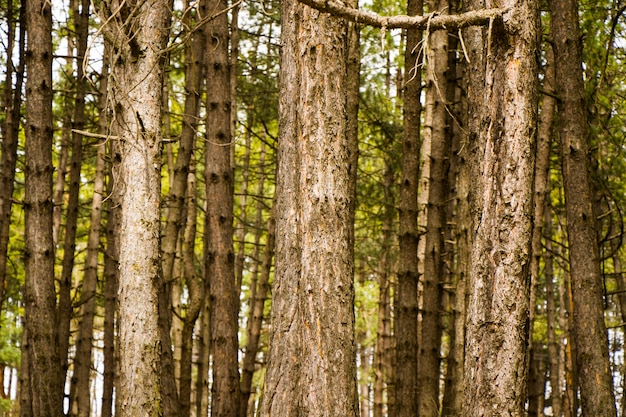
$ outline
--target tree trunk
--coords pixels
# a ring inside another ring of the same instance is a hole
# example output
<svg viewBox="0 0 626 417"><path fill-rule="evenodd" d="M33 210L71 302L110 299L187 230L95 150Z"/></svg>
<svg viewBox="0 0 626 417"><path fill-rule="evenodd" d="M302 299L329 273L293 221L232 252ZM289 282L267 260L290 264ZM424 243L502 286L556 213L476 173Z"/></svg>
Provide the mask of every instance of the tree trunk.
<svg viewBox="0 0 626 417"><path fill-rule="evenodd" d="M109 80L114 113L113 134L120 139L120 161L115 172L117 178L116 186L120 187L121 221L119 239L119 376L116 393L120 407L115 414L133 416L160 416L168 413L168 404L163 394L161 376L162 360L161 341L159 329L158 294L161 283L160 270L160 185L161 109L162 86L165 62L164 50L169 36L170 12L169 2L165 0L151 0L138 4L111 0L103 4L101 18L108 24L103 28L112 47L113 77ZM139 375L142 383L136 383ZM108 16L107 11L116 11Z"/></svg>
<svg viewBox="0 0 626 417"><path fill-rule="evenodd" d="M267 238L262 263L260 280L258 280L260 244L262 229L263 205L258 202L255 224L257 230L255 234L255 255L252 257L256 260L251 272L251 282L247 331L247 344L242 366L240 417L248 416L247 410L252 391L252 384L259 344L263 319L265 301L268 294L270 273L274 254L275 238L275 221L272 213L268 223ZM265 165L265 143L261 142L259 164L261 171L259 175L256 194L262 196L265 182L265 174L263 170Z"/></svg>
<svg viewBox="0 0 626 417"><path fill-rule="evenodd" d="M73 106L74 112L70 123L72 130L70 134L71 140L71 151L69 181L63 250L62 267L59 288L58 319L59 354L62 368L60 377L61 384L65 384L68 362L68 357L70 342L70 327L73 313L72 296L72 283L76 246L76 238L80 199L81 174L83 154L83 136L74 130L82 130L85 123L85 98L87 86L87 81L83 69L83 60L86 54L87 48L89 24L89 0L81 0L80 11L76 0L71 2L75 31L76 59L78 60L76 78L76 93ZM88 397L85 402L83 405L90 403Z"/></svg>
<svg viewBox="0 0 626 417"><path fill-rule="evenodd" d="M190 415L191 405L192 365L192 353L194 328L205 302L205 285L196 272L195 265L195 248L197 208L196 193L195 170L190 170L188 175L187 200L187 216L183 246L183 254L184 276L187 283L189 303L183 323L182 334L182 348L180 364L180 380L179 384L180 402L180 410L179 415L184 416Z"/></svg>
<svg viewBox="0 0 626 417"><path fill-rule="evenodd" d="M239 417L238 327L238 303L234 272L233 223L233 172L231 166L232 135L231 130L231 103L228 18L227 13L222 13L209 23L205 29L206 42L207 118L205 164L206 198L208 205L205 221L206 245L205 273L209 284L209 303L211 323L211 340L210 344L213 381L211 399L211 417ZM227 2L223 0L215 3L209 14L227 9Z"/></svg>
<svg viewBox="0 0 626 417"><path fill-rule="evenodd" d="M447 223L447 201L449 197L448 173L450 144L449 105L452 101L448 96L447 76L448 66L448 34L446 29L427 34L426 61L427 89L425 107L425 121L421 151L422 168L421 173L421 187L418 199L422 206L420 220L424 235L420 242L418 253L423 262L422 281L423 285L422 332L419 360L418 379L419 387L418 402L419 416L434 417L439 415L439 389L442 324L440 314L442 303L442 289L444 269L444 234ZM449 13L450 4L448 0L430 0L428 4L430 12Z"/></svg>
<svg viewBox="0 0 626 417"><path fill-rule="evenodd" d="M22 99L22 88L24 80L25 64L25 55L24 51L26 47L25 8L22 2L19 13L19 23L18 50L19 62L16 68L11 59L13 55L13 45L11 39L15 39L14 31L16 25L12 22L8 23L7 43L7 55L8 59L4 101L5 113L5 121L2 127L2 138L0 152L1 156L0 165L0 306L5 298L5 290L7 271L7 260L14 186L16 169ZM9 19L13 19L13 0L8 0L7 13ZM13 73L15 77L15 84L13 84Z"/></svg>
<svg viewBox="0 0 626 417"><path fill-rule="evenodd" d="M97 282L97 272L102 202L104 189L104 149L101 145L98 150L91 219L81 296L81 315L70 392L70 416L89 417L91 404L90 391L91 356L93 337L93 325L95 310L95 294ZM72 135L72 152L69 196L63 262L62 281L71 284L71 279L74 263L76 240L76 225L78 218L79 195L81 179L82 151L82 135L74 131ZM89 0L81 0L80 11L77 3L72 11L76 35L77 54L76 93L72 129L83 130L85 122L85 98L87 82L83 69L83 63L87 50L90 7ZM67 359L69 340L70 321L73 309L70 297L66 306L59 305L59 329L67 329L67 334L60 333L60 355ZM60 376L65 383L65 372ZM71 243L67 237L73 234ZM70 284L67 289L72 289Z"/></svg>
<svg viewBox="0 0 626 417"><path fill-rule="evenodd" d="M395 402L397 409L396 417L408 417L416 416L418 411L418 339L417 335L418 303L417 293L418 275L418 213L417 198L419 167L419 140L421 109L420 98L422 79L418 45L422 39L422 30L408 29L406 38L405 61L405 78L403 91L404 103L403 111L404 119L402 154L402 167L398 213L399 213L399 256L397 292L394 296L395 310L395 322L396 362L403 367L397 370L395 384ZM407 15L421 15L423 11L423 0L407 0Z"/></svg>
<svg viewBox="0 0 626 417"><path fill-rule="evenodd" d="M577 2L570 0L550 0L551 25L556 68L557 91L559 98L559 109L561 152L566 208L573 310L573 334L580 385L583 415L593 416L616 416L615 400L612 389L612 378L609 363L607 333L604 321L603 288L599 250L596 232L596 218L593 208L593 198L588 150L588 126L587 122L582 69L582 51Z"/></svg>
<svg viewBox="0 0 626 417"><path fill-rule="evenodd" d="M475 170L480 175L477 179L477 197L474 201L476 218L471 271L466 340L465 379L466 389L463 416L499 416L522 415L524 411L527 369L527 343L529 331L529 271L532 222L534 169L534 141L536 119L537 67L535 54L538 44L538 2L534 0L519 1L507 0L501 6L511 8L501 21L493 21L487 31L485 83L479 97L474 96L470 112L478 112L481 118L480 126L471 126L470 140L476 140L484 151L475 155Z"/></svg>
<svg viewBox="0 0 626 417"><path fill-rule="evenodd" d="M352 152L356 145L350 143L346 125L347 111L347 24L341 20L299 4L292 0L282 2L282 64L280 73L279 124L279 164L276 191L276 268L273 295L269 357L261 415L318 416L358 416L354 336L353 285L354 264L353 241L354 206Z"/></svg>
<svg viewBox="0 0 626 417"><path fill-rule="evenodd" d="M53 133L52 118L52 22L51 3L41 0L27 0L26 5L26 17L28 32L28 41L26 59L27 76L26 89L26 107L25 192L24 201L25 223L25 245L24 328L27 340L23 347L28 369L27 386L21 389L29 399L31 404L22 404L22 416L30 415L34 417L47 416L54 417L62 415L63 386L61 382L57 327L52 325L57 319L54 274L54 249L52 237L52 137Z"/></svg>

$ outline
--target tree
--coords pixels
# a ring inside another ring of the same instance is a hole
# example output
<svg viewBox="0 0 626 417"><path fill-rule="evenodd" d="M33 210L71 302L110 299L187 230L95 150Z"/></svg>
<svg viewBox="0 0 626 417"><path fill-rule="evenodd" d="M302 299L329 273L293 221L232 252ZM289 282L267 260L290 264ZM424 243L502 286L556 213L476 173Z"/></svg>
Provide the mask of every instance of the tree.
<svg viewBox="0 0 626 417"><path fill-rule="evenodd" d="M25 170L26 178L24 204L25 218L25 265L26 279L23 296L24 306L24 328L26 343L21 347L28 372L20 391L29 400L21 404L21 416L62 416L62 400L63 388L61 384L56 326L49 325L56 322L56 298L54 278L54 251L52 237L52 29L51 4L44 0L29 0L26 4L27 35L28 39L26 59L27 76L26 89L26 153Z"/></svg>
<svg viewBox="0 0 626 417"><path fill-rule="evenodd" d="M354 145L349 143L346 122L347 111L346 60L348 51L346 22L289 0L282 3L282 65L280 74L278 174L276 196L276 269L274 284L269 357L261 415L320 416L358 416L354 338L353 245L354 198L351 194L354 170L350 166Z"/></svg>
<svg viewBox="0 0 626 417"><path fill-rule="evenodd" d="M418 202L419 152L420 147L419 140L421 120L421 70L417 45L422 39L422 31L416 28L407 29L405 57L405 82L403 94L404 100L403 112L402 167L398 213L399 219L399 256L397 292L395 296L396 317L395 322L396 354L396 363L402 363L403 367L396 372L396 403L399 417L418 415L418 380L418 297L417 293L418 281ZM407 0L407 11L408 15L421 15L423 11L423 2L419 0Z"/></svg>
<svg viewBox="0 0 626 417"><path fill-rule="evenodd" d="M612 389L612 378L609 364L606 328L604 323L603 290L596 220L590 170L588 138L589 134L586 113L577 2L570 0L551 0L550 4L556 73L559 116L560 147L562 162L570 259L571 291L573 306L573 337L576 350L576 362L579 373L583 415L616 416L615 400Z"/></svg>
<svg viewBox="0 0 626 417"><path fill-rule="evenodd" d="M115 414L128 415L159 416L164 412L161 378L161 350L158 321L158 294L161 283L159 251L160 225L160 192L161 102L165 57L164 53L169 34L170 14L169 2L165 0L150 0L143 2L119 2L111 0L102 3L100 11L107 40L112 46L112 76L109 81L113 114L112 135L119 143L120 159L115 171L121 207L121 223L119 228L119 376L116 393L120 407ZM136 383L139 376L141 383Z"/></svg>
<svg viewBox="0 0 626 417"><path fill-rule="evenodd" d="M211 417L239 417L240 395L238 360L238 313L239 301L235 284L233 234L233 170L231 166L232 133L231 128L231 100L228 15L224 12L227 8L227 2L222 0L215 3L209 12L216 17L204 28L207 46L205 60L206 64L207 112L205 159L205 175L207 210L205 221L205 271L209 290L210 328L213 383L211 393Z"/></svg>
<svg viewBox="0 0 626 417"><path fill-rule="evenodd" d="M504 1L503 6L509 8L509 12L489 26L486 45L480 54L485 53L486 72L483 86L477 86L472 91L470 113L475 112L480 117L479 124L471 125L470 140L478 141L481 151L474 154L477 189L473 208L475 217L466 340L465 377L466 392L463 416L500 415L523 415L527 370L526 350L529 331L529 271L533 200L535 125L536 121L537 65L535 55L538 44L538 2L532 0Z"/></svg>

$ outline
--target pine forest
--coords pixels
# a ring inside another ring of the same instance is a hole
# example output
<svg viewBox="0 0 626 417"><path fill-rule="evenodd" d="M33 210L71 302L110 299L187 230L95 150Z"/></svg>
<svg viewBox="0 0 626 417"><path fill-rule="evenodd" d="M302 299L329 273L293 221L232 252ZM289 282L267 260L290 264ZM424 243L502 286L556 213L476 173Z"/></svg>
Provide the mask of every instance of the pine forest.
<svg viewBox="0 0 626 417"><path fill-rule="evenodd" d="M626 177L626 0L151 0L0 0L0 417L626 417Z"/></svg>

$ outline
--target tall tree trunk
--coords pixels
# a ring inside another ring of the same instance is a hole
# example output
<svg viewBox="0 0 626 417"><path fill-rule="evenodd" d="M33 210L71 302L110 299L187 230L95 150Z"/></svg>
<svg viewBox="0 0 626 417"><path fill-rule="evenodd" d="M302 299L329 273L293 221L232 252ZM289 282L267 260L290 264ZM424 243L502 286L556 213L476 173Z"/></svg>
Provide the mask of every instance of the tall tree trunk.
<svg viewBox="0 0 626 417"><path fill-rule="evenodd" d="M353 285L354 263L353 243L354 204L353 185L355 169L350 165L355 159L346 126L347 110L347 25L344 21L301 5L292 0L282 2L282 64L280 72L278 181L276 191L276 267L273 296L269 355L261 415L318 416L358 416L354 336Z"/></svg>
<svg viewBox="0 0 626 417"><path fill-rule="evenodd" d="M44 416L56 417L63 414L62 406L63 390L60 374L57 327L49 325L57 320L54 274L54 250L52 236L52 137L53 133L52 118L52 22L51 3L44 0L27 0L26 5L26 17L28 32L28 41L26 59L27 76L26 87L26 106L25 193L24 201L25 223L25 244L24 329L27 340L23 346L28 368L27 386L21 389L29 399L31 404L22 404L21 415L37 417Z"/></svg>
<svg viewBox="0 0 626 417"><path fill-rule="evenodd" d="M118 274L119 259L118 242L120 220L118 187L114 191L111 164L108 164L107 171L106 228L105 226L106 246L104 250L104 307L103 330L103 363L104 369L102 393L101 417L111 417L113 413L113 402L114 382L116 373L115 346L115 316L117 304ZM110 44L105 43L103 57L103 67L100 81L98 107L100 117L98 121L99 134L107 134L109 120L105 117L106 113L108 92L108 77L110 69ZM107 161L119 161L120 157L118 150L117 142L111 140L105 150Z"/></svg>
<svg viewBox="0 0 626 417"><path fill-rule="evenodd" d="M447 76L448 66L448 34L446 29L427 34L426 62L427 88L425 106L425 120L421 151L421 188L418 199L422 207L419 221L424 231L418 250L423 266L422 276L423 290L422 320L421 324L422 332L419 354L418 382L419 386L418 402L419 416L434 417L439 414L439 388L442 324L440 314L442 303L442 289L444 269L444 235L447 224L447 201L449 197L448 170L449 166L450 136L448 106L452 101L448 96ZM448 0L430 0L428 4L430 12L449 13L450 4Z"/></svg>
<svg viewBox="0 0 626 417"><path fill-rule="evenodd" d="M238 303L234 272L233 223L233 172L231 165L232 134L231 129L231 103L228 14L222 13L206 26L205 30L207 45L206 54L207 106L207 116L205 166L206 198L208 204L205 222L206 248L205 271L209 287L209 302L211 326L211 338L210 345L213 381L211 399L211 417L239 417L240 399L238 361ZM221 0L214 3L209 11L210 14L223 11L228 8L227 1Z"/></svg>
<svg viewBox="0 0 626 417"><path fill-rule="evenodd" d="M119 242L119 376L116 394L120 407L115 414L133 416L152 416L169 415L167 398L163 394L161 376L162 362L161 341L159 329L158 295L161 284L160 267L160 193L161 102L165 57L164 52L168 38L171 12L168 0L149 0L138 4L111 0L102 4L102 20L107 22L104 28L108 41L112 43L113 76L110 80L112 110L116 114L111 132L120 139L120 162L115 172L120 189L121 219ZM141 383L137 383L137 376L141 376Z"/></svg>
<svg viewBox="0 0 626 417"><path fill-rule="evenodd" d="M588 142L589 135L585 102L582 68L582 51L577 2L572 0L550 0L551 27L556 67L557 90L559 98L559 109L561 152L566 208L573 310L573 334L580 385L583 414L591 416L616 416L615 400L612 389L612 377L609 363L607 333L604 321L603 289L599 249L596 232L596 218L593 207L593 194L591 181Z"/></svg>
<svg viewBox="0 0 626 417"><path fill-rule="evenodd" d="M4 103L5 111L5 123L1 126L3 139L0 145L0 258L0 306L5 298L5 291L7 271L7 260L14 186L16 169L22 99L22 89L24 80L25 64L25 55L24 51L26 47L25 9L23 1L19 11L19 22L18 49L19 63L15 67L12 61L13 51L13 45L11 39L15 39L15 23L8 21L7 45L7 55L8 59L5 83ZM7 13L8 19L13 19L13 0L8 0ZM13 74L15 78L15 84L13 84Z"/></svg>
<svg viewBox="0 0 626 417"><path fill-rule="evenodd" d="M396 371L395 390L395 402L397 409L397 417L417 416L418 408L418 339L417 335L418 305L417 291L418 277L418 214L417 197L419 169L419 140L421 109L420 99L421 87L421 67L418 44L422 41L422 30L408 29L406 37L405 62L405 77L403 89L404 105L403 109L404 121L402 153L402 167L398 213L399 213L399 255L397 292L394 296L395 310L395 319L394 324L396 348L396 363L403 366ZM407 15L421 15L423 11L423 0L407 0Z"/></svg>
<svg viewBox="0 0 626 417"><path fill-rule="evenodd" d="M104 191L104 149L101 145L98 151L91 220L88 239L87 255L81 295L81 314L70 393L70 416L89 417L91 404L90 393L91 355L93 336L93 325L95 310L95 294L97 282L97 271L102 201L102 195ZM61 280L67 284L67 290L71 289L71 280L74 263L80 187L81 182L82 146L83 136L74 130L72 136L72 152L68 209L66 224L65 244ZM81 0L80 8L77 2L72 11L76 34L77 56L76 91L72 129L83 130L85 122L85 100L87 81L83 70L87 52L90 6L89 0ZM60 298L59 313L59 327L60 355L67 360L70 324L73 309L69 292L64 300ZM65 372L60 376L65 382ZM71 233L72 240L68 241ZM67 302L65 306L60 302Z"/></svg>
<svg viewBox="0 0 626 417"><path fill-rule="evenodd" d="M524 409L527 369L527 343L529 331L529 273L534 172L534 150L537 97L537 66L535 54L538 44L538 2L534 0L507 0L501 5L511 9L501 20L493 21L488 29L485 83L479 97L473 97L471 112L478 112L481 118L480 126L472 125L470 140L476 140L483 151L475 155L475 170L479 173L474 210L476 219L471 271L466 340L465 379L466 389L463 416L495 415L500 416L523 415Z"/></svg>
<svg viewBox="0 0 626 417"><path fill-rule="evenodd" d="M162 344L167 347L163 357L164 361L163 376L165 387L173 415L178 415L179 407L186 411L188 399L182 400L186 404L178 404L179 400L177 396L174 375L180 376L182 363L178 362L178 373L175 369L174 356L170 349L171 344L170 333L172 329L172 288L181 286L180 277L175 276L176 253L180 242L180 232L184 223L183 208L187 192L190 163L196 140L199 111L202 91L205 47L206 43L204 31L197 27L194 31L191 12L185 14L185 22L191 36L184 53L185 65L185 98L181 133L177 155L171 179L171 188L165 200L165 216L166 220L161 247L162 252L163 286L160 292L160 323ZM198 3L195 19L196 23L206 16L206 0ZM194 317L189 323L196 322ZM181 322L176 327L180 329ZM175 349L182 348L176 345ZM180 351L181 356L184 347ZM183 329L186 324L182 323Z"/></svg>
<svg viewBox="0 0 626 417"><path fill-rule="evenodd" d="M71 134L71 152L69 181L63 250L62 269L60 278L58 312L59 352L62 369L60 377L61 383L65 384L68 362L68 354L70 342L70 327L73 311L71 292L76 246L76 239L79 208L83 146L83 135L72 129ZM87 80L83 71L83 63L87 49L89 22L89 1L81 0L80 11L78 1L72 1L72 12L76 36L75 40L77 65L76 82L76 93L73 105L74 112L71 121L71 128L82 131L85 121L85 97L87 85Z"/></svg>

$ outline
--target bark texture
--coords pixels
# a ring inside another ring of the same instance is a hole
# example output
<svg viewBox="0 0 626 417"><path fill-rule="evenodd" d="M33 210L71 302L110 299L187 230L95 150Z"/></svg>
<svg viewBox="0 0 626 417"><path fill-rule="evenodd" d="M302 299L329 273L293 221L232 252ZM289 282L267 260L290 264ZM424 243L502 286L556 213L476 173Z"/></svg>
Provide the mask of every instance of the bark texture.
<svg viewBox="0 0 626 417"><path fill-rule="evenodd" d="M25 245L24 328L26 342L22 348L28 368L28 377L21 389L29 400L28 404L22 403L21 415L37 417L46 416L54 417L62 415L63 386L61 385L57 328L50 323L56 323L56 298L54 276L54 249L52 237L52 139L53 135L52 116L52 23L51 4L44 0L27 0L26 5L26 16L28 31L28 41L26 59L27 76L26 89L26 107L25 194L24 201L25 223Z"/></svg>
<svg viewBox="0 0 626 417"><path fill-rule="evenodd" d="M418 210L419 142L421 107L420 97L422 76L417 44L422 40L422 31L417 29L407 29L405 57L405 77L403 89L404 104L403 111L402 166L398 212L399 218L399 254L397 291L394 298L396 316L395 320L396 362L404 365L396 372L395 400L398 417L417 416L418 404L418 363L418 296L417 292L418 278ZM423 0L407 0L407 11L408 15L421 15L423 11ZM385 293L381 285L381 296Z"/></svg>
<svg viewBox="0 0 626 417"><path fill-rule="evenodd" d="M589 154L589 134L583 84L581 38L578 17L578 2L571 0L551 0L550 4L553 42L556 67L560 138L569 249L573 322L572 334L576 353L575 359L578 370L583 415L592 416L616 416L616 409L612 386L612 378L609 365L607 333L604 321L603 278L601 273L599 247L596 232L596 217L593 206L594 200L591 180Z"/></svg>
<svg viewBox="0 0 626 417"><path fill-rule="evenodd" d="M531 0L511 0L503 2L509 10L503 17L503 22L495 22L487 29L486 70L481 98L473 97L474 111L481 115L480 125L471 126L480 151L475 154L477 193L474 203L475 219L466 341L465 378L466 389L463 416L523 416L527 370L527 343L529 331L529 271L532 224L536 120L537 66L535 54L538 44L538 2Z"/></svg>
<svg viewBox="0 0 626 417"><path fill-rule="evenodd" d="M205 29L206 43L207 116L205 166L206 198L208 203L205 221L206 245L205 271L209 289L209 302L211 331L210 350L212 357L212 371L213 381L211 393L211 417L239 417L240 393L238 363L238 293L235 282L233 235L233 171L231 165L231 150L233 146L231 128L231 100L228 15L223 13L209 23ZM225 10L228 6L226 1L222 0L212 3L207 14L213 14Z"/></svg>
<svg viewBox="0 0 626 417"><path fill-rule="evenodd" d="M112 43L112 76L109 81L114 119L111 132L120 140L119 149L120 161L115 172L122 213L119 240L119 376L116 393L119 406L115 414L131 416L160 416L167 412L163 400L161 379L162 349L161 342L158 323L158 293L160 286L160 187L161 109L162 87L165 59L164 51L168 37L171 11L167 0L150 0L143 2L119 2L113 0L102 4L103 21L107 21L105 28L108 41Z"/></svg>
<svg viewBox="0 0 626 417"><path fill-rule="evenodd" d="M344 21L308 8L293 0L282 2L282 63L280 75L279 124L279 162L276 201L276 269L274 285L269 355L261 416L358 416L354 336L353 243L354 197L352 190L354 168L350 165L354 158L350 151L355 147L349 143L346 124L347 110L346 78L347 46L347 25Z"/></svg>

